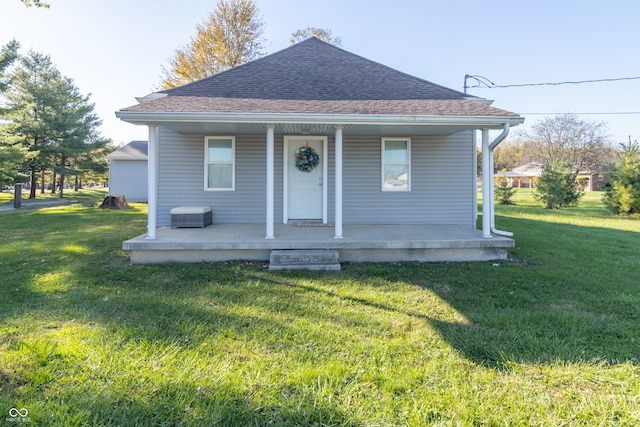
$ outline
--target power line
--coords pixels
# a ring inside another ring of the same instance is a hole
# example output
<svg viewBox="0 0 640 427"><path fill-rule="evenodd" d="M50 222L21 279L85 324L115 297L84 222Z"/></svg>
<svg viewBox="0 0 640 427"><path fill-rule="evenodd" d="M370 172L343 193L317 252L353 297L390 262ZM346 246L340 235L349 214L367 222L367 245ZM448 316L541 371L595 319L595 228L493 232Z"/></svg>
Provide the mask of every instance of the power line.
<svg viewBox="0 0 640 427"><path fill-rule="evenodd" d="M634 111L636 112L630 111L632 112L588 112L570 113L577 115L640 115L640 111ZM563 114L556 112L530 112L526 113L518 113L524 115L552 115Z"/></svg>
<svg viewBox="0 0 640 427"><path fill-rule="evenodd" d="M467 89L472 88L490 88L488 89L499 88L526 87L541 86L553 86L573 84L575 85L589 83L612 82L621 81L640 80L640 76L630 77L611 78L573 81L555 82L531 83L521 84L499 85L494 83L485 77L477 75L470 75L466 74L464 78L464 93L467 93ZM473 86L469 86L467 81L471 79L477 83Z"/></svg>

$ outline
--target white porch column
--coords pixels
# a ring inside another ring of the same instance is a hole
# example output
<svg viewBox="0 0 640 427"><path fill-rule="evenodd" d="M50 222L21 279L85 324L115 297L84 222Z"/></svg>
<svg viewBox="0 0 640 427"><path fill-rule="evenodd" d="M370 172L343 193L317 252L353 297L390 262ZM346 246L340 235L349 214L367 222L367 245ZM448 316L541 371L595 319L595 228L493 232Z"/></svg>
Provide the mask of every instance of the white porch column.
<svg viewBox="0 0 640 427"><path fill-rule="evenodd" d="M493 181L493 174L491 169L489 139L489 129L482 129L482 197L483 201L482 212L482 231L483 237L488 238L492 237L491 232L491 200Z"/></svg>
<svg viewBox="0 0 640 427"><path fill-rule="evenodd" d="M335 136L335 234L334 239L343 239L343 176L342 172L343 164L343 146L342 133L343 129L341 126L337 126Z"/></svg>
<svg viewBox="0 0 640 427"><path fill-rule="evenodd" d="M159 141L158 126L148 126L149 135L148 140L148 212L147 239L156 239L158 200L158 149Z"/></svg>
<svg viewBox="0 0 640 427"><path fill-rule="evenodd" d="M266 146L266 225L266 239L274 239L274 156L274 125L267 125Z"/></svg>

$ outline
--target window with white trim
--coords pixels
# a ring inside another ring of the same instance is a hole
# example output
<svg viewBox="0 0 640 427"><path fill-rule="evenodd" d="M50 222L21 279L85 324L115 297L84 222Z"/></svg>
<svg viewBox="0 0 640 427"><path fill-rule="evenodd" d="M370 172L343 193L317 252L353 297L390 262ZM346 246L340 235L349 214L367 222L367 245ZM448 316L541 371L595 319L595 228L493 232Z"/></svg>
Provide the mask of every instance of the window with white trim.
<svg viewBox="0 0 640 427"><path fill-rule="evenodd" d="M382 138L382 168L381 172L382 178L382 191L410 191L411 187L410 184L411 168L410 161L411 157L410 144L410 138Z"/></svg>
<svg viewBox="0 0 640 427"><path fill-rule="evenodd" d="M205 190L210 191L234 191L235 187L235 137L205 137Z"/></svg>

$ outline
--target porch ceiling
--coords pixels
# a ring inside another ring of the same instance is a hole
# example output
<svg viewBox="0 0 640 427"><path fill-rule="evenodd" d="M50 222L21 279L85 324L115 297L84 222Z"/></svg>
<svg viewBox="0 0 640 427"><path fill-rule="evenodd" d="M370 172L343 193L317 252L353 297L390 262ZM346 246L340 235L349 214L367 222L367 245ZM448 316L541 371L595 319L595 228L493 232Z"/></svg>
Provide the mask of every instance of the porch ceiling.
<svg viewBox="0 0 640 427"><path fill-rule="evenodd" d="M490 125L480 126L476 124L391 124L350 123L342 124L344 135L402 136L407 135L448 135L465 130L485 128L496 129L501 129L502 125ZM180 122L170 121L166 122L158 121L151 123L143 123L147 125L155 125L164 126L181 133L220 134L265 134L267 124L252 122L212 122L194 121ZM337 123L291 123L274 123L276 134L293 135L334 135Z"/></svg>

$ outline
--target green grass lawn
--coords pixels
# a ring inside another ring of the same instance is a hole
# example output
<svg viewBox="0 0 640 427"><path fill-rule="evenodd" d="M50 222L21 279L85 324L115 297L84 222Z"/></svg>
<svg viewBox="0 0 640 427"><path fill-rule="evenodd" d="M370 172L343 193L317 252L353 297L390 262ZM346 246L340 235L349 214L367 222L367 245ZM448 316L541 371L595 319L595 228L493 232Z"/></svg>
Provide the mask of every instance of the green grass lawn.
<svg viewBox="0 0 640 427"><path fill-rule="evenodd" d="M17 425L9 415L12 408L26 408L31 425L72 426L99 425L200 425L497 426L525 425L542 426L636 426L640 420L640 221L613 218L601 206L598 193L587 194L579 207L550 211L539 208L525 189L515 196L516 206L497 206L496 227L514 232L516 244L507 261L471 263L439 263L347 264L340 273L300 272L267 272L265 263L239 263L133 266L120 248L122 241L145 232L146 205L133 203L127 211L98 210L87 201L101 201L99 194L88 195L80 204L0 214L0 424Z"/></svg>
<svg viewBox="0 0 640 427"><path fill-rule="evenodd" d="M84 201L82 200L92 201L98 198L104 198L107 194L109 188L99 187L87 188L77 191L66 189L63 194L63 200L67 201L71 200ZM21 192L22 202L44 201L61 200L58 193L52 194L50 190L45 191L42 195L38 189L35 200L29 200L30 190L24 190ZM13 205L15 195L13 190L4 190L0 192L0 206L7 204Z"/></svg>

